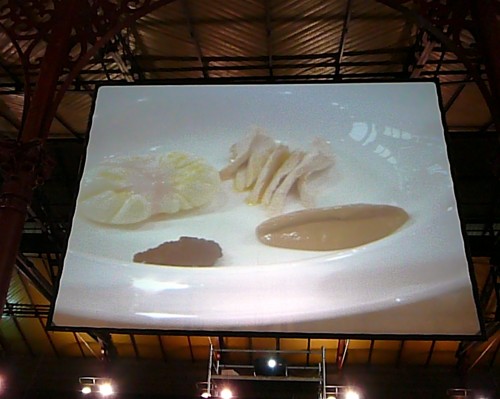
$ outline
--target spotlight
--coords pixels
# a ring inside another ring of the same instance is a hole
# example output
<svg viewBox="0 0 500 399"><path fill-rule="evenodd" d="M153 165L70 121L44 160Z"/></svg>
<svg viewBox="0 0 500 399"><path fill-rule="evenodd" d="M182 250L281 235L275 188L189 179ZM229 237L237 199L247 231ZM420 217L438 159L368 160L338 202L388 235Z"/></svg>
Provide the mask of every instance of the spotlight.
<svg viewBox="0 0 500 399"><path fill-rule="evenodd" d="M345 399L360 399L360 396L356 391L352 390L348 390L345 394Z"/></svg>
<svg viewBox="0 0 500 399"><path fill-rule="evenodd" d="M360 395L355 387L350 386L336 385L327 385L325 388L326 399L339 399L337 398L346 399L360 399Z"/></svg>
<svg viewBox="0 0 500 399"><path fill-rule="evenodd" d="M92 390L90 386L83 386L81 390L81 391L84 395L89 394L93 391Z"/></svg>
<svg viewBox="0 0 500 399"><path fill-rule="evenodd" d="M254 361L254 374L257 376L287 376L287 367L286 362L282 359L275 357L269 358L259 358Z"/></svg>
<svg viewBox="0 0 500 399"><path fill-rule="evenodd" d="M114 392L112 385L109 383L104 383L100 385L99 386L99 391L101 395L106 397L112 395ZM355 399L354 397L353 399Z"/></svg>
<svg viewBox="0 0 500 399"><path fill-rule="evenodd" d="M95 377L80 377L79 381L81 385L81 394L87 395L93 392L97 393L98 392L102 397L106 397L110 396L114 394L114 390L111 379L107 378Z"/></svg>
<svg viewBox="0 0 500 399"><path fill-rule="evenodd" d="M220 393L220 397L223 399L231 399L233 396L232 391L228 388L224 388Z"/></svg>

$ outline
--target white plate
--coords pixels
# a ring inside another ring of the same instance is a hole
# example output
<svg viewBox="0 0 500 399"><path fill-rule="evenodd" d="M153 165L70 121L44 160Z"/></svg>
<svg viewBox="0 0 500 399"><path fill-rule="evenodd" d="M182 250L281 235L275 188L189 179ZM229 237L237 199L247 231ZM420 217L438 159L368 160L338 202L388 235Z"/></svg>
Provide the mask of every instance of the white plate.
<svg viewBox="0 0 500 399"><path fill-rule="evenodd" d="M98 225L87 220L80 213L77 205L53 318L55 326L182 330L306 333L474 335L480 331L455 201L435 86L431 83L406 83L210 86L138 86L104 87L99 90L92 125L84 175L108 156L184 150L203 157L219 170L228 162L230 145L239 140L254 126L262 127L273 137L295 148L307 148L313 137L320 136L330 140L335 157L335 167L314 181L318 207L358 203L400 205L412 218L402 229L387 238L350 250L327 252L294 251L264 246L255 237L255 227L270 216L263 207L245 205L245 194L233 192L230 181L211 205L198 211L169 218L157 218L132 227L118 227ZM194 236L214 240L221 245L224 255L216 266L208 268L166 267L132 263L133 254L180 236ZM293 195L287 200L286 211L301 209Z"/></svg>

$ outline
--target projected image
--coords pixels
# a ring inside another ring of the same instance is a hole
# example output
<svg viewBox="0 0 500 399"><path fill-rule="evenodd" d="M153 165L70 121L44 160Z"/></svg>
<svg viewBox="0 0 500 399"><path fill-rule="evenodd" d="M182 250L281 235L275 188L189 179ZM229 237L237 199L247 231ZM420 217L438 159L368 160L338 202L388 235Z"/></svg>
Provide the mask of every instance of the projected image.
<svg viewBox="0 0 500 399"><path fill-rule="evenodd" d="M417 81L409 83L201 86L112 86L99 88L92 120L87 156L52 321L56 327L95 327L181 331L254 332L301 334L385 334L476 335L479 327L447 156L435 84Z"/></svg>

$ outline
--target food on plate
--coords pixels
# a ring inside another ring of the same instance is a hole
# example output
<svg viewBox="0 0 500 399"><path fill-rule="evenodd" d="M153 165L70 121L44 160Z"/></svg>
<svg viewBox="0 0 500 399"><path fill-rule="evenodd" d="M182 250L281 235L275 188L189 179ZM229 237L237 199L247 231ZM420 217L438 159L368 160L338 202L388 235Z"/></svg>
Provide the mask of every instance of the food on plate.
<svg viewBox="0 0 500 399"><path fill-rule="evenodd" d="M318 251L326 251L346 249L363 245L386 237L394 233L407 222L410 218L406 211L399 207L388 205L366 204L354 204L348 205L324 208L302 210L274 217L263 222L256 229L256 235L261 242L270 246L291 249Z"/></svg>
<svg viewBox="0 0 500 399"><path fill-rule="evenodd" d="M82 183L79 205L81 211L88 218L97 222L109 224L129 224L141 222L157 214L173 214L205 205L211 202L220 188L220 179L218 171L204 160L191 154L180 152L171 152L164 154L152 154L136 156L125 156L115 157L105 160L85 177Z"/></svg>
<svg viewBox="0 0 500 399"><path fill-rule="evenodd" d="M314 198L311 191L308 187L308 183L312 175L329 167L333 164L333 154L330 146L328 142L322 138L319 137L314 139L312 144L313 150L305 156L301 163L293 173L293 177L296 181L297 188L299 193L299 197L306 208L310 208L314 207ZM274 205L282 206L280 203Z"/></svg>
<svg viewBox="0 0 500 399"><path fill-rule="evenodd" d="M134 262L160 265L183 266L212 266L222 255L222 250L218 243L213 241L194 237L190 237L182 236L179 240L166 242L154 248L135 254L133 258Z"/></svg>
<svg viewBox="0 0 500 399"><path fill-rule="evenodd" d="M269 156L263 166L251 191L246 201L250 204L256 204L260 202L263 194L280 167L290 155L288 147L279 143Z"/></svg>
<svg viewBox="0 0 500 399"><path fill-rule="evenodd" d="M269 137L260 129L254 129L252 133L246 136L240 141L230 146L230 163L220 171L220 176L222 180L227 180L233 177L241 166L247 163L251 157L258 157L268 149L274 147L275 143L273 139Z"/></svg>
<svg viewBox="0 0 500 399"><path fill-rule="evenodd" d="M274 194L287 175L293 171L297 166L300 162L304 156L304 152L296 150L290 153L289 155L274 174L271 180L267 186L260 200L261 203L265 205L269 205Z"/></svg>
<svg viewBox="0 0 500 399"><path fill-rule="evenodd" d="M261 129L256 129L241 140L230 147L230 163L219 172L222 180L233 179L233 185L236 191L250 191L246 202L250 204L263 204L273 213L280 213L285 205L286 199L293 187L297 187L299 198L305 207L314 207L314 198L308 187L308 183L312 174L328 169L334 163L334 157L329 142L321 138L315 138L309 151L298 149L290 150L289 147L272 139Z"/></svg>

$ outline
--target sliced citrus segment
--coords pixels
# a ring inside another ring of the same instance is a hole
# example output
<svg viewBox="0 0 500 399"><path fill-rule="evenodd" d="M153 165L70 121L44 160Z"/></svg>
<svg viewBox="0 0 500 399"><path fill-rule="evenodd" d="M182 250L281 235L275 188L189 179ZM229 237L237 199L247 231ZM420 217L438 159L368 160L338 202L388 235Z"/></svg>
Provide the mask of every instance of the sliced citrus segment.
<svg viewBox="0 0 500 399"><path fill-rule="evenodd" d="M173 152L165 154L123 157L115 157L102 162L97 168L90 172L83 182L80 197L80 206L84 215L91 220L103 223L116 224L129 224L143 221L156 214L163 213L172 214L180 211L202 206L211 202L220 188L220 179L218 171L204 160L184 152Z"/></svg>

